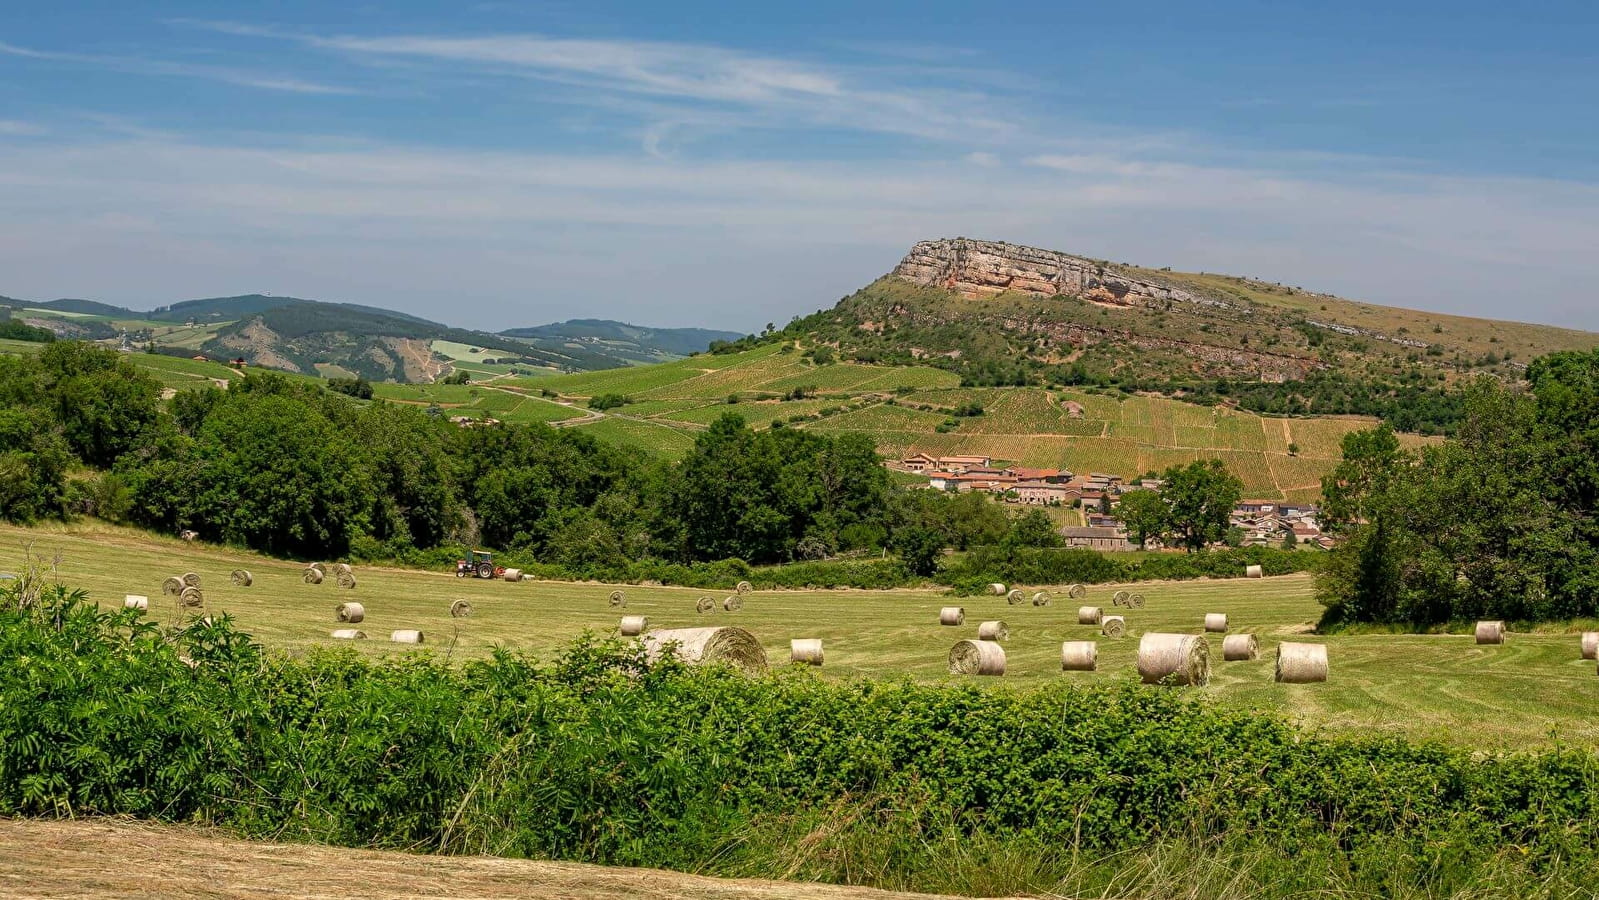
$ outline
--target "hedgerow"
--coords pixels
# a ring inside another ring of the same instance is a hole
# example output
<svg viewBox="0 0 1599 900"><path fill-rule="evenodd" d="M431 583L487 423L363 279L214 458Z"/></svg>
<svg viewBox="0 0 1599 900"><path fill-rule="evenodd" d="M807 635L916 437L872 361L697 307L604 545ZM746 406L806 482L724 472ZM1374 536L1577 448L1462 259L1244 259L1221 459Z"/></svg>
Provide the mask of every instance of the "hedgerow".
<svg viewBox="0 0 1599 900"><path fill-rule="evenodd" d="M0 815L121 815L223 826L247 835L446 852L482 852L745 874L792 875L908 887L951 886L947 847L1003 848L1024 858L1025 880L1082 885L1104 880L1131 850L1174 844L1237 853L1277 886L1337 884L1370 892L1445 895L1490 880L1548 894L1599 888L1599 758L1590 750L1552 750L1492 756L1380 737L1335 738L1300 731L1276 716L1206 703L1175 690L1125 684L1006 690L879 681L832 681L799 670L757 678L645 662L626 645L582 641L548 664L504 651L487 660L450 666L426 653L372 660L345 648L295 658L265 651L225 619L167 631L128 612L108 613L58 588L27 608L0 611ZM794 854L819 843L835 849L796 860Z"/></svg>

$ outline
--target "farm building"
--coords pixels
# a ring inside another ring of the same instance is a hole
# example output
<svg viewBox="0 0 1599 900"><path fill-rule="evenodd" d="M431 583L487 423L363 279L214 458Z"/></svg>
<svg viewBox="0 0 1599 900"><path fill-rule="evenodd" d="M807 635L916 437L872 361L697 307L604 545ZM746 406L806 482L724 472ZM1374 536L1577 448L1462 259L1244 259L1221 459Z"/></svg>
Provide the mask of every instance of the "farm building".
<svg viewBox="0 0 1599 900"><path fill-rule="evenodd" d="M1061 529L1067 547L1089 549L1107 552L1122 552L1135 550L1136 546L1130 542L1125 531L1119 528L1109 527L1090 527L1068 526Z"/></svg>

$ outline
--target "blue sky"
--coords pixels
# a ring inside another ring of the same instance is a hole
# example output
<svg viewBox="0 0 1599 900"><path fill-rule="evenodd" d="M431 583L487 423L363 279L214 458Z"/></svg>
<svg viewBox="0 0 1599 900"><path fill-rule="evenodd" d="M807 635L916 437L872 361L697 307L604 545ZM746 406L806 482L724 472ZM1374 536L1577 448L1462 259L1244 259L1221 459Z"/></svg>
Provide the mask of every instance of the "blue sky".
<svg viewBox="0 0 1599 900"><path fill-rule="evenodd" d="M260 291L377 304L473 327L508 327L581 315L750 329L824 306L889 269L914 240L959 234L1028 243L1140 264L1253 275L1382 303L1599 329L1599 4L1588 3L892 3L406 3L60 2L0 21L0 294L42 299L73 295L147 306L190 297Z"/></svg>

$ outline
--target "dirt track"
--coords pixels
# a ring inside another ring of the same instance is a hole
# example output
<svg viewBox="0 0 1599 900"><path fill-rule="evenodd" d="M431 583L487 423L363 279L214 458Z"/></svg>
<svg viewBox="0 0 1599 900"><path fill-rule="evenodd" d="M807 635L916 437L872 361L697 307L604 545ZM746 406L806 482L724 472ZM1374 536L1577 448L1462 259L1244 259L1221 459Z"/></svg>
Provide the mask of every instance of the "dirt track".
<svg viewBox="0 0 1599 900"><path fill-rule="evenodd" d="M865 889L766 881L718 879L660 871L479 857L445 857L241 841L206 830L105 820L75 821L0 820L0 898L263 898L289 900L386 898L447 898L453 900L552 900L559 898L691 898L695 900L910 900L929 897Z"/></svg>

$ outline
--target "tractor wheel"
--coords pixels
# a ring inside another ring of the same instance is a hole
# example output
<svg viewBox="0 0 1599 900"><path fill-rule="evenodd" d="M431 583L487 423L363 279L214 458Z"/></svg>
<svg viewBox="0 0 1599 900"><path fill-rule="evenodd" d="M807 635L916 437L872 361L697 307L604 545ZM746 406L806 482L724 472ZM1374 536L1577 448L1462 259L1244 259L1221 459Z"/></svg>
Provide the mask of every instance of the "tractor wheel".
<svg viewBox="0 0 1599 900"><path fill-rule="evenodd" d="M466 569L459 566L455 574L459 578L463 578L467 577L468 573Z"/></svg>
<svg viewBox="0 0 1599 900"><path fill-rule="evenodd" d="M484 579L490 579L494 577L494 566L490 563L485 562L479 564L476 569L477 577Z"/></svg>

